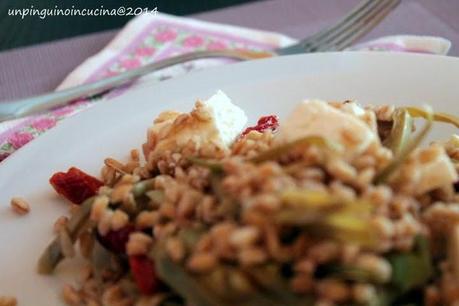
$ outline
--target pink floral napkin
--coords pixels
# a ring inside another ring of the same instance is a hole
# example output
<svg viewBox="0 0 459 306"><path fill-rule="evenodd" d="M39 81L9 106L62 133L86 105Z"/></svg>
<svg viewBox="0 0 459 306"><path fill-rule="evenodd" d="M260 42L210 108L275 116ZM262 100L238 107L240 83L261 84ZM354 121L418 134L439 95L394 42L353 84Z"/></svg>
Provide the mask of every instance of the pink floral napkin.
<svg viewBox="0 0 459 306"><path fill-rule="evenodd" d="M142 65L176 55L199 50L215 50L229 48L244 48L252 50L267 50L292 44L296 40L281 34L201 21L193 19L160 14L155 15L145 14L137 17L130 21L110 43L101 51L88 59L67 76L57 89L62 89L108 77ZM125 86L104 96L85 100L79 100L44 114L31 116L24 118L0 123L0 162L6 158L21 147L57 124L62 120L92 106L96 101L109 99L114 96L119 95L130 88ZM450 42L444 38L423 36L391 36L354 46L349 50L395 51L440 54L447 54L450 47ZM230 60L218 59L207 59L178 65L152 74L142 78L138 82L148 79L152 79L160 81L194 70L212 66L230 63Z"/></svg>

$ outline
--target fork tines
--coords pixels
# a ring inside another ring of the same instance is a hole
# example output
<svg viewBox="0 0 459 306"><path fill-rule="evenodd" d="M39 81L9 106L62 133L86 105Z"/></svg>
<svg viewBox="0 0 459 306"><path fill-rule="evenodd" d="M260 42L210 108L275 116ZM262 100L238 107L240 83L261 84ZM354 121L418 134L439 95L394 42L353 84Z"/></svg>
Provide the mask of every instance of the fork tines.
<svg viewBox="0 0 459 306"><path fill-rule="evenodd" d="M362 36L372 29L391 11L400 3L400 0L365 0L356 7L346 16L339 21L334 25L322 30L292 46L278 50L278 54L283 54L298 53L298 49L301 48L303 52L309 52L328 51L341 50L349 46Z"/></svg>

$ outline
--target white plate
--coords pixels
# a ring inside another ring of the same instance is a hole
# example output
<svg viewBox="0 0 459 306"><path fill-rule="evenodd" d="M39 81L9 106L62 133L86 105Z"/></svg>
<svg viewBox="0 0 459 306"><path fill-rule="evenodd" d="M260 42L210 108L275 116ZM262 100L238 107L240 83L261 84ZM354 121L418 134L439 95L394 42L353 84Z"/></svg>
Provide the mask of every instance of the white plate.
<svg viewBox="0 0 459 306"><path fill-rule="evenodd" d="M49 177L55 172L75 166L97 175L105 157L126 158L130 148L139 148L144 140L147 127L159 112L167 109L189 111L197 98L206 98L220 88L248 113L251 124L262 114L278 114L282 117L303 98L312 97L335 100L357 99L364 103L431 104L436 110L459 113L459 59L439 56L376 53L326 53L285 57L244 63L209 69L160 83L142 83L125 94L109 102L104 102L67 120L23 148L0 164L0 295L17 295L20 305L62 305L59 296L61 281L66 269L60 269L59 277L38 276L35 272L36 260L52 237L52 224L57 217L67 212L66 204L58 200L48 183ZM9 201L12 196L24 196L31 204L31 213L22 217L15 216L9 209ZM436 131L436 136L447 136L453 129L443 128Z"/></svg>

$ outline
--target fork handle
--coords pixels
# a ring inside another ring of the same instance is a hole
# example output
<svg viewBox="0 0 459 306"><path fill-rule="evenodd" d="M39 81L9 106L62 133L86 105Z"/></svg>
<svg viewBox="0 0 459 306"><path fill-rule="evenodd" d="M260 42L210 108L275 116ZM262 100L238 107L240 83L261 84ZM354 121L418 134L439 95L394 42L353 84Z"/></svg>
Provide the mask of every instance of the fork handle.
<svg viewBox="0 0 459 306"><path fill-rule="evenodd" d="M240 60L246 60L270 57L276 54L268 51L230 50L216 50L214 51L199 51L176 56L152 63L146 65L138 68L127 71L115 76L110 77L94 82L73 87L67 89L14 101L6 101L0 103L0 122L6 120L17 118L51 109L52 108L63 105L71 101L81 98L89 97L130 82L146 74L174 65L198 59L209 58L230 58Z"/></svg>

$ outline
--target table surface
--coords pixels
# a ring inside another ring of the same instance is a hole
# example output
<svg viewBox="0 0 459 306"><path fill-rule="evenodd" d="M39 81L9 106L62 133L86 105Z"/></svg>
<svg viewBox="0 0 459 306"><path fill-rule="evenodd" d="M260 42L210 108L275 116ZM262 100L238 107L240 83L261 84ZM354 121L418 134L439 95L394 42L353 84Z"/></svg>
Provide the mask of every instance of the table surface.
<svg viewBox="0 0 459 306"><path fill-rule="evenodd" d="M9 100L42 93L53 90L65 77L70 72L87 58L100 50L116 35L117 31L109 31L8 51L0 52L0 100ZM345 14L360 1L357 0L269 0L197 14L191 16L199 19L279 32L298 38L305 37L333 22ZM404 34L435 35L444 37L452 41L453 45L449 55L459 56L459 19L456 14L459 10L459 0L402 0L402 4L371 32L361 39L365 40L386 35Z"/></svg>

